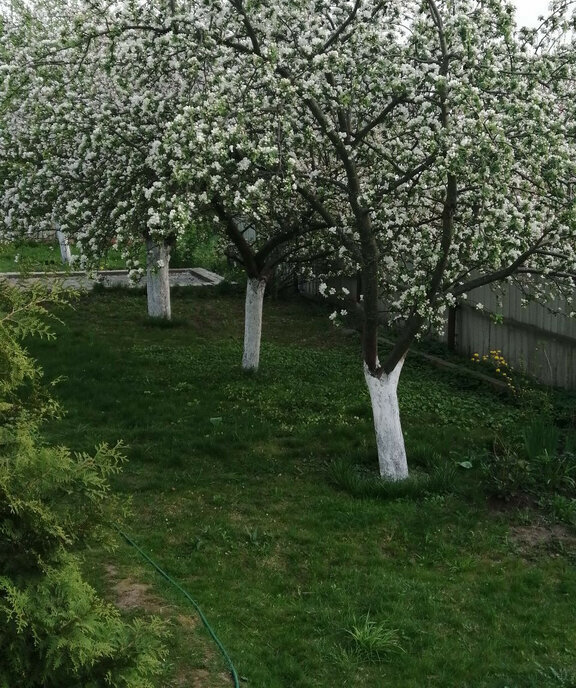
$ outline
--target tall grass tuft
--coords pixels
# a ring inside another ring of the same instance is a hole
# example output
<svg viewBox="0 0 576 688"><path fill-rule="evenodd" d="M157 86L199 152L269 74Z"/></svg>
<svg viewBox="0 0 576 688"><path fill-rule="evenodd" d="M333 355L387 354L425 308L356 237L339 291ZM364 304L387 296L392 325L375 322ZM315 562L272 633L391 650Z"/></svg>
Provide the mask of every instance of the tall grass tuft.
<svg viewBox="0 0 576 688"><path fill-rule="evenodd" d="M523 430L523 443L525 452L528 460L533 461L537 460L545 453L552 456L557 454L559 446L561 434L560 429L547 419L541 418L534 421Z"/></svg>
<svg viewBox="0 0 576 688"><path fill-rule="evenodd" d="M383 624L375 621L367 614L364 618L358 621L354 619L352 627L345 630L353 647L346 652L359 660L369 662L379 662L384 661L392 655L405 651L401 644L400 632L396 629L388 628Z"/></svg>
<svg viewBox="0 0 576 688"><path fill-rule="evenodd" d="M408 499L419 500L431 494L443 494L453 490L456 477L456 467L448 462L441 460L426 472L420 471L414 471L407 479L400 481L392 481L370 472L346 459L339 459L331 463L329 467L329 478L333 485L359 498L371 498L385 500Z"/></svg>

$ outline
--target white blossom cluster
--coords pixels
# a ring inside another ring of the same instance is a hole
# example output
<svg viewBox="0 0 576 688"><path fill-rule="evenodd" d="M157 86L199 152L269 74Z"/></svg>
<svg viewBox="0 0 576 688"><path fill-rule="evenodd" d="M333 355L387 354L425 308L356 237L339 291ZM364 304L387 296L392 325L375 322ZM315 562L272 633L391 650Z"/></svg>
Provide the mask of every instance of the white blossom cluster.
<svg viewBox="0 0 576 688"><path fill-rule="evenodd" d="M499 0L466 0L380 3L368 1L335 3L283 2L251 2L249 12L241 2L228 5L220 34L214 33L214 79L205 98L221 114L210 138L217 151L240 149L242 166L234 185L235 202L270 209L265 183L272 167L281 172L287 204L305 200L330 226L315 237L339 258L339 264L363 268L365 312L374 314L383 299L391 316L412 324L411 336L427 327L441 324L444 311L481 284L514 280L532 289L532 296L547 299L550 285L573 293L576 268L573 190L576 164L571 108L559 93L572 91L573 49L566 44L560 56L555 41L530 32L516 33L510 6ZM557 17L545 31L563 31ZM538 274L548 276L548 288L543 290ZM230 176L218 180L229 191Z"/></svg>
<svg viewBox="0 0 576 688"><path fill-rule="evenodd" d="M362 271L365 319L371 324L382 300L392 318L407 323L406 344L426 327L438 325L447 309L478 285L515 279L535 297L547 298L550 286L572 292L576 263L576 236L573 199L576 170L573 85L575 52L568 40L558 41L566 27L560 8L541 32L517 32L509 3L494 0L244 0L98 6L80 1L59 19L58 34L44 37L38 29L23 39L18 26L4 29L1 97L0 160L5 172L1 186L4 236L57 222L77 239L88 256L113 239L127 252L137 236L176 237L195 213L210 217L240 248L245 267L256 274L284 260L323 259L322 273ZM236 235L243 223L257 229L254 246Z"/></svg>
<svg viewBox="0 0 576 688"><path fill-rule="evenodd" d="M189 49L186 74L178 57L185 40L172 33L150 33L137 28L121 28L148 22L160 28L162 18L141 5L136 16L125 16L120 9L98 14L79 3L68 7L49 36L43 35L44 17L40 16L34 31L27 30L26 42L17 39L19 27L7 28L1 40L8 47L0 96L5 115L0 127L0 158L6 167L0 186L5 212L2 235L31 234L57 226L75 240L85 263L89 263L113 246L120 250L136 274L142 270L130 257L138 252L143 236L170 240L182 232L189 221L190 205L187 191L176 187L169 154L163 142L167 124L186 106L198 71Z"/></svg>

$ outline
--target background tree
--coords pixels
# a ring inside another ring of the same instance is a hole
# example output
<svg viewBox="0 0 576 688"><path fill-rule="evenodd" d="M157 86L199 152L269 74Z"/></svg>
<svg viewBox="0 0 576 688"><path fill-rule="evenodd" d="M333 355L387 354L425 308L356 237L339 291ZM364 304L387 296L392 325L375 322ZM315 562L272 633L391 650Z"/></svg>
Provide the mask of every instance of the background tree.
<svg viewBox="0 0 576 688"><path fill-rule="evenodd" d="M110 7L105 4L65 4L59 22L41 41L33 32L16 49L12 44L3 91L19 94L11 100L3 143L6 158L10 159L12 173L4 176L3 201L9 212L4 233L9 236L59 228L75 241L82 266L92 266L113 246L122 255L135 278L142 274L140 250L145 240L149 316L170 318L169 278L168 274L171 245L190 223L189 198L174 182L169 155L162 142L166 127L187 102L198 78L198 65L188 39L180 41L172 4Z"/></svg>
<svg viewBox="0 0 576 688"><path fill-rule="evenodd" d="M257 370L259 363L263 302L266 286L277 270L304 264L326 256L326 249L317 236L327 229L326 221L291 190L295 183L294 162L290 146L291 132L285 130L282 99L275 97L262 98L260 92L244 88L241 106L212 85L226 83L226 71L218 73L211 58L212 74L197 95L197 102L175 118L171 131L166 138L174 155L173 164L176 178L190 190L195 202L195 212L201 213L234 246L230 256L243 268L247 277L244 344L242 367L247 370Z"/></svg>

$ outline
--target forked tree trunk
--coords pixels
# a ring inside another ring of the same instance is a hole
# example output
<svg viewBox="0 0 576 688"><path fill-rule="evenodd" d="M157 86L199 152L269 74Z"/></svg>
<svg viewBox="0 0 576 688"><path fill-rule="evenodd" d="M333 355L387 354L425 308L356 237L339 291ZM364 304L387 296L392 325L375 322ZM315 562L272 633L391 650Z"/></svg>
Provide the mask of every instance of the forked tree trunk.
<svg viewBox="0 0 576 688"><path fill-rule="evenodd" d="M255 371L258 370L259 363L262 322L263 301L266 284L266 280L259 278L248 278L245 303L245 317L244 346L242 364L242 369Z"/></svg>
<svg viewBox="0 0 576 688"><path fill-rule="evenodd" d="M170 244L164 241L158 243L149 238L146 241L147 275L147 294L148 316L155 318L162 318L167 320L171 319L170 285L169 276Z"/></svg>
<svg viewBox="0 0 576 688"><path fill-rule="evenodd" d="M373 413L380 471L381 476L393 481L403 480L408 477L408 468L400 417L397 393L397 386L404 360L403 357L389 375L382 372L381 377L376 377L371 374L366 364L364 366L365 377L370 395Z"/></svg>

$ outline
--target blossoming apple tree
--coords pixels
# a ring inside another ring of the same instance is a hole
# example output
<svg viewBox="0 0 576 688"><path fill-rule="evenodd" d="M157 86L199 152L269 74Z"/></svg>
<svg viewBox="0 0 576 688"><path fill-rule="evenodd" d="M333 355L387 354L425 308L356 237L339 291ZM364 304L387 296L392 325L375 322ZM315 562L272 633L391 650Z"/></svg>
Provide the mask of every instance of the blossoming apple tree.
<svg viewBox="0 0 576 688"><path fill-rule="evenodd" d="M113 244L122 254L135 277L142 273L138 255L144 238L147 258L148 308L150 316L170 318L170 300L168 270L171 246L191 221L187 194L174 184L169 154L163 146L164 130L187 101L197 78L198 67L189 45L180 40L169 16L169 6L148 6L111 8L79 3L64 10L57 25L45 36L34 35L9 50L10 60L4 66L3 92L15 94L5 114L2 147L11 169L2 182L3 205L8 209L4 222L4 236L58 228L76 241L83 264L94 264ZM179 66L183 51L186 58L186 75Z"/></svg>
<svg viewBox="0 0 576 688"><path fill-rule="evenodd" d="M30 95L14 114L17 144L12 156L34 174L4 188L5 205L32 219L46 207L90 247L104 240L111 220L120 242L141 224L153 238L174 236L189 211L213 212L230 238L241 233L241 223L260 224L263 242L277 242L289 229L299 248L335 255L363 274L363 365L373 409L381 474L397 481L408 474L397 396L398 379L411 342L428 328L441 325L445 310L479 286L515 280L533 297L546 299L550 288L572 290L576 261L573 199L574 146L556 84L567 76L554 59L554 43L536 33L517 34L511 6L500 0L283 0L228 0L220 2L132 6L127 19L124 6L110 5L90 22L76 21L75 28L82 40L42 50L43 63L25 56L10 73L28 74ZM382 356L377 335L383 309L399 330L395 345ZM236 243L257 293L263 272L249 267L258 253L244 238ZM73 50L76 59L62 59ZM81 224L92 228L83 235Z"/></svg>
<svg viewBox="0 0 576 688"><path fill-rule="evenodd" d="M381 474L397 481L408 475L397 397L398 378L411 343L427 328L440 325L446 310L478 286L515 280L535 298L545 299L551 286L571 291L576 267L574 209L571 191L575 170L574 148L550 86L558 77L550 60L537 49L539 36L517 35L511 6L500 0L351 1L310 3L299 0L268 2L234 0L210 5L201 27L205 42L215 46L211 96L235 114L228 120L242 147L266 153L267 144L247 135L242 116L250 117L250 103L282 100L284 171L290 182L285 188L297 204L303 200L332 229L354 265L358 261L362 271L364 315L363 340L364 372L372 403ZM378 332L382 304L399 329L396 344L382 357L378 349ZM252 179L239 198L256 193ZM552 278L545 283L533 279L537 274ZM250 161L258 155L243 153Z"/></svg>
<svg viewBox="0 0 576 688"><path fill-rule="evenodd" d="M195 108L189 107L176 117L166 138L174 155L173 162L175 176L184 187L194 191L194 209L214 223L234 248L233 257L243 268L247 276L243 368L249 370L258 369L262 323L263 299L267 283L277 269L288 264L292 267L330 256L331 252L317 237L329 228L324 217L293 191L295 176L292 168L295 161L289 139L281 94L271 94L267 99L257 90L244 90L241 110L231 97L223 107L222 94L212 84L222 84L226 78L226 66L220 75L215 68L216 62L211 60L212 78L199 95L199 102Z"/></svg>

